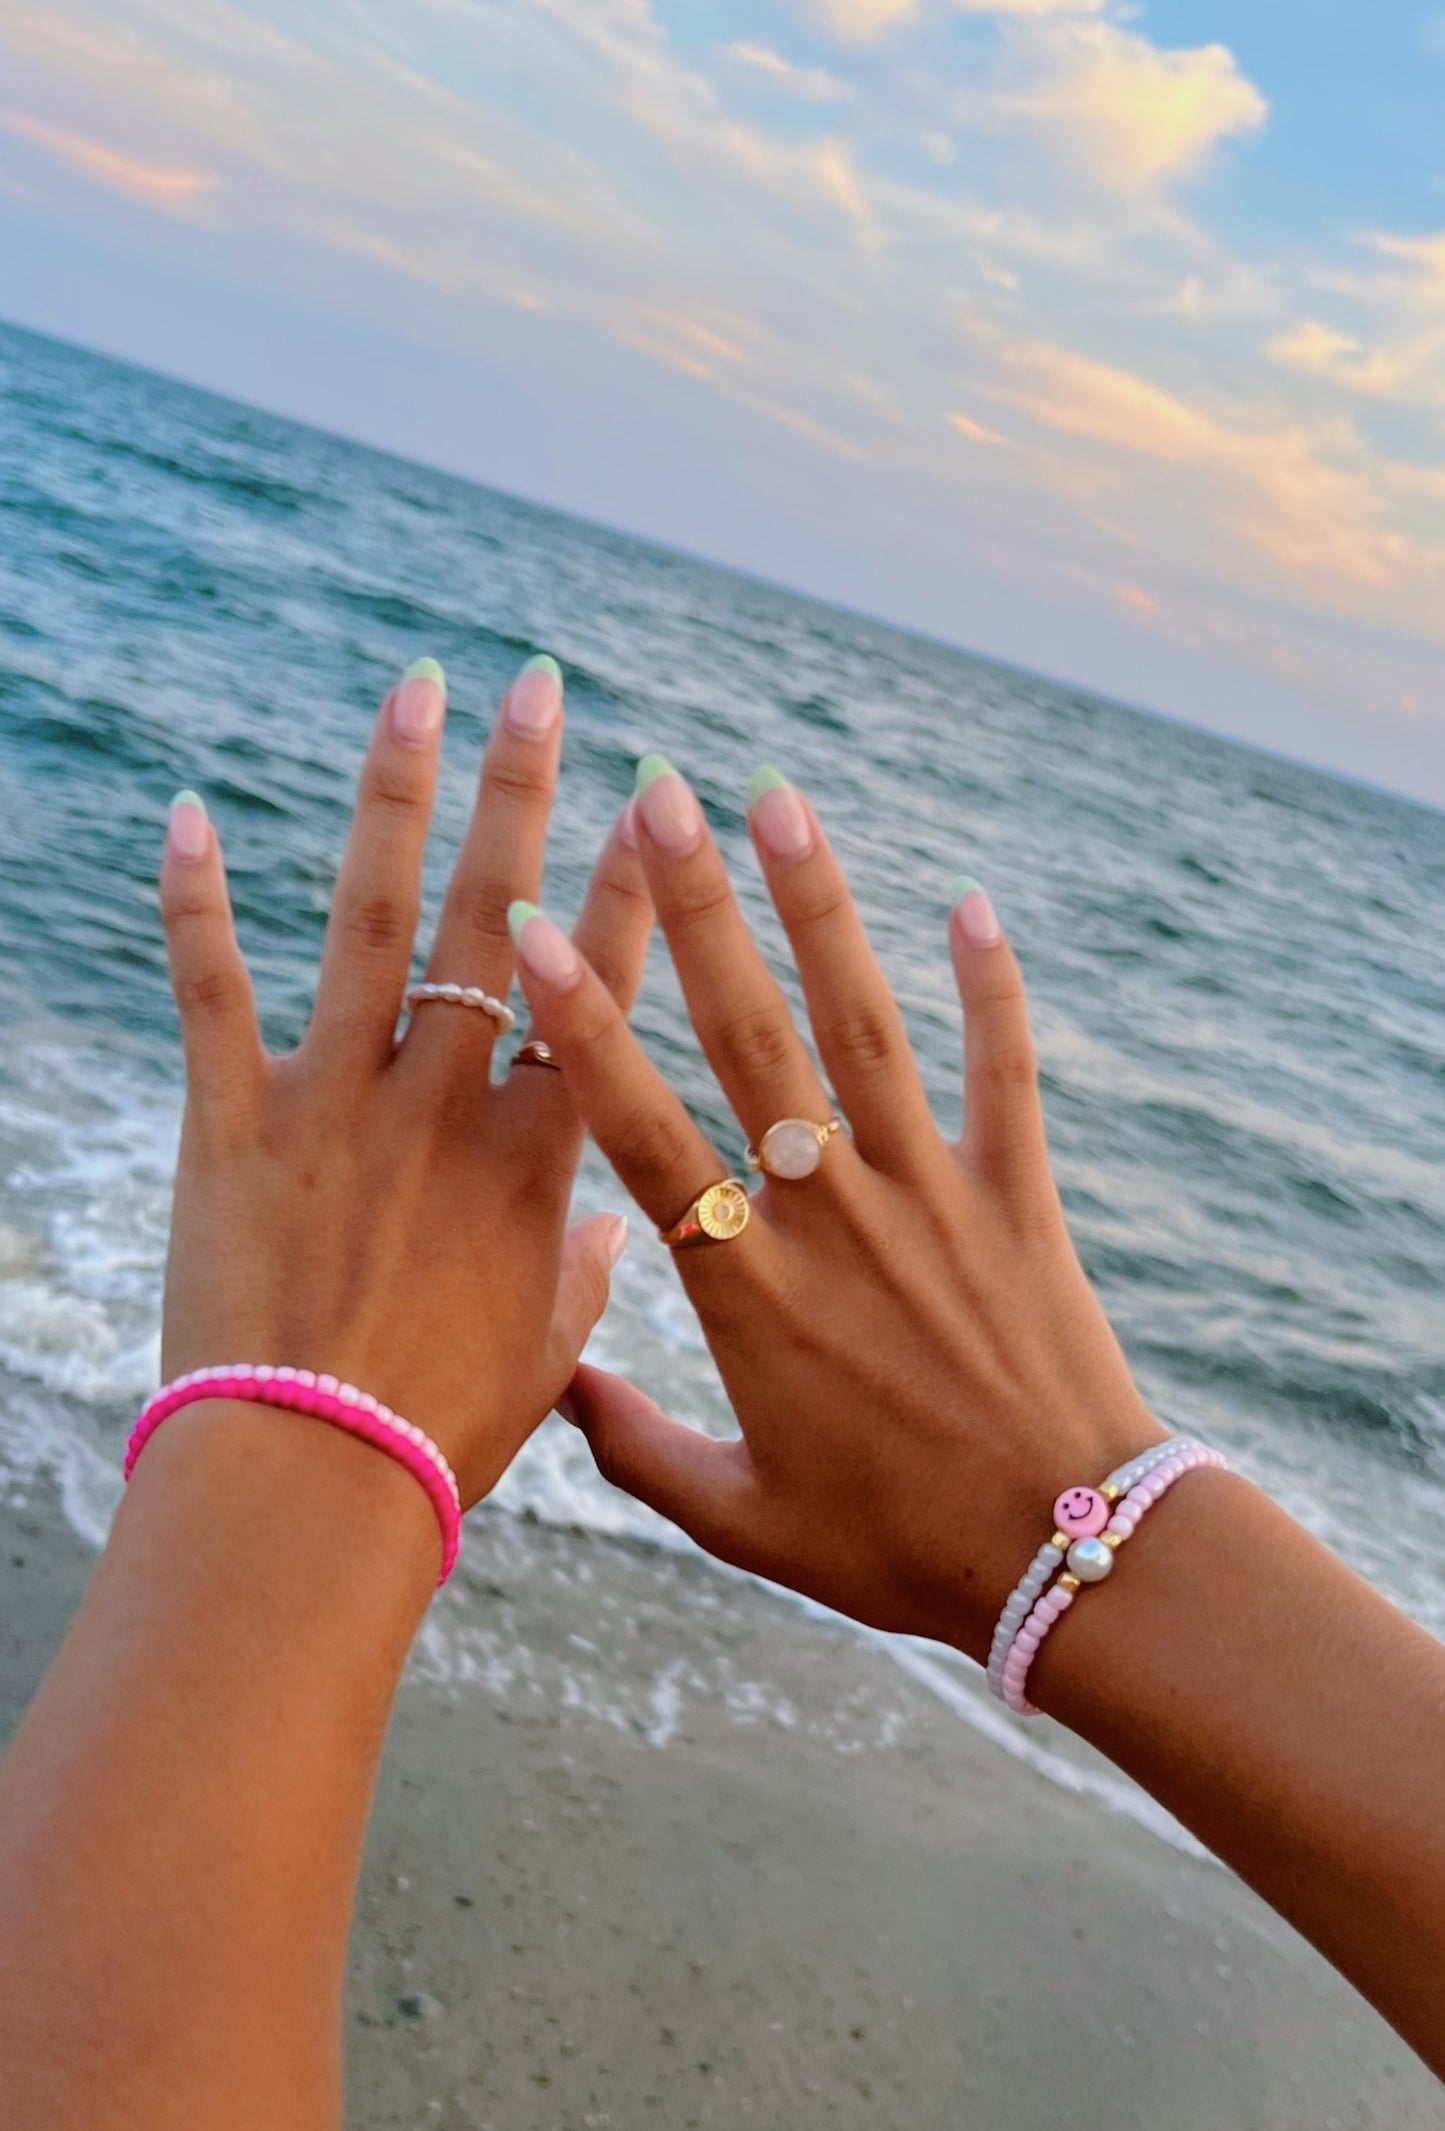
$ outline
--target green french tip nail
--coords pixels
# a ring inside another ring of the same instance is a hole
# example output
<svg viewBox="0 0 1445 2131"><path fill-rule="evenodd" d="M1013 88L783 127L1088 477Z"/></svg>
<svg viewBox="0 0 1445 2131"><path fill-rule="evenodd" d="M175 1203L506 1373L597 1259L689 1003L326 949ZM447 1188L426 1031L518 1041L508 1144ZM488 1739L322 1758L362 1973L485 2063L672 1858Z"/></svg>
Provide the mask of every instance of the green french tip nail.
<svg viewBox="0 0 1445 2131"><path fill-rule="evenodd" d="M964 875L957 878L952 887L952 898L955 903L963 899L967 894L977 891L981 891L981 883L971 876Z"/></svg>
<svg viewBox="0 0 1445 2131"><path fill-rule="evenodd" d="M637 765L636 776L636 791L641 793L660 777L677 774L673 766L665 756L656 753L645 755Z"/></svg>
<svg viewBox="0 0 1445 2131"><path fill-rule="evenodd" d="M507 914L507 921L510 935L514 944L518 942L521 931L530 919L541 914L540 909L534 903L524 900L515 900L510 904Z"/></svg>
<svg viewBox="0 0 1445 2131"><path fill-rule="evenodd" d="M536 654L527 660L521 669L521 673L544 672L550 676L560 689L563 684L562 670L557 660L549 654Z"/></svg>
<svg viewBox="0 0 1445 2131"><path fill-rule="evenodd" d="M748 805L750 810L769 791L790 788L790 780L775 768L766 764L758 767L751 777L748 789Z"/></svg>
<svg viewBox="0 0 1445 2131"><path fill-rule="evenodd" d="M406 670L402 680L429 679L445 689L446 681L444 670L438 661L430 657L421 657L414 661Z"/></svg>
<svg viewBox="0 0 1445 2131"><path fill-rule="evenodd" d="M200 794L189 787L176 793L170 804L169 812L173 813L177 809L183 806L192 806L208 817L205 803Z"/></svg>

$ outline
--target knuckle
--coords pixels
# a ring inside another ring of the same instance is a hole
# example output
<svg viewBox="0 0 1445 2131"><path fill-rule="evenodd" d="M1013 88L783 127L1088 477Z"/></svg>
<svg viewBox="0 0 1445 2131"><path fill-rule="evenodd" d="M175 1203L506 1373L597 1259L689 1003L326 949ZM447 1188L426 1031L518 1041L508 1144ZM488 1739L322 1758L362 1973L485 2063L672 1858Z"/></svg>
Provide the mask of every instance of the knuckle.
<svg viewBox="0 0 1445 2131"><path fill-rule="evenodd" d="M507 925L509 889L505 882L485 875L476 875L455 880L447 898L448 912L470 936L488 945L507 942L510 953L510 937Z"/></svg>
<svg viewBox="0 0 1445 2131"><path fill-rule="evenodd" d="M242 987L234 971L217 967L178 973L173 986L178 1007L183 1016L194 1019L215 1019L229 1014L238 1004L242 996Z"/></svg>
<svg viewBox="0 0 1445 2131"><path fill-rule="evenodd" d="M483 798L498 798L531 806L550 797L554 781L549 762L518 756L508 750L489 756L484 763L482 782Z"/></svg>
<svg viewBox="0 0 1445 2131"><path fill-rule="evenodd" d="M845 886L830 882L809 890L799 889L798 899L788 913L789 926L796 932L807 933L819 928L826 929L835 925L848 914L851 906L849 893Z"/></svg>
<svg viewBox="0 0 1445 2131"><path fill-rule="evenodd" d="M425 785L415 773L411 773L393 761L384 758L369 761L363 771L359 788L359 804L368 810L412 820L426 811Z"/></svg>
<svg viewBox="0 0 1445 2131"><path fill-rule="evenodd" d="M977 1076L984 1086L1005 1094L1028 1092L1035 1087L1037 1076L1036 1058L1031 1041L1025 1036L993 1043L987 1047L977 1066Z"/></svg>
<svg viewBox="0 0 1445 2131"><path fill-rule="evenodd" d="M625 1174L652 1176L660 1179L686 1176L692 1152L691 1138L679 1121L667 1114L649 1110L639 1110L624 1119L614 1135L613 1146L616 1165Z"/></svg>
<svg viewBox="0 0 1445 2131"><path fill-rule="evenodd" d="M416 906L408 900L385 892L348 899L339 912L343 932L348 940L368 951L385 952L409 943L414 933L417 919Z"/></svg>
<svg viewBox="0 0 1445 2131"><path fill-rule="evenodd" d="M789 1023L773 1008L759 1008L733 1016L719 1024L714 1035L714 1046L723 1072L740 1080L777 1079L793 1061L796 1037Z"/></svg>
<svg viewBox="0 0 1445 2131"><path fill-rule="evenodd" d="M859 1006L833 1017L827 1027L827 1050L855 1074L874 1074L884 1072L894 1064L897 1053L896 1031L889 1017L874 1008Z"/></svg>
<svg viewBox="0 0 1445 2131"><path fill-rule="evenodd" d="M677 884L669 894L670 914L676 925L683 930L704 927L731 908L733 901L732 888L725 875L709 871L702 879Z"/></svg>
<svg viewBox="0 0 1445 2131"><path fill-rule="evenodd" d="M593 1423L588 1439L594 1461L601 1476L607 1483L625 1490L627 1474L625 1462L619 1453L615 1435L609 1428Z"/></svg>

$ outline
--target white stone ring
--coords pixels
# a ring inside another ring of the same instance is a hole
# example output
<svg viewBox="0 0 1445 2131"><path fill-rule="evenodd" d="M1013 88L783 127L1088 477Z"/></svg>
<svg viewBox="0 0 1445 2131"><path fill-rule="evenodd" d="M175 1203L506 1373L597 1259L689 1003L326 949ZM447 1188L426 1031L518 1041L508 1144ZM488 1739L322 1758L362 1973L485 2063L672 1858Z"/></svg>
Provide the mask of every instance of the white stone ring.
<svg viewBox="0 0 1445 2131"><path fill-rule="evenodd" d="M836 1114L820 1125L805 1119L788 1118L778 1121L765 1132L756 1148L749 1147L746 1156L747 1167L779 1180L801 1180L813 1174L820 1165L826 1145L843 1130L842 1119Z"/></svg>
<svg viewBox="0 0 1445 2131"><path fill-rule="evenodd" d="M464 1007L480 1011L493 1021L500 1033L505 1034L515 1026L517 1016L505 1003L478 987L447 983L424 982L409 987L403 1000L409 1014L423 1003L438 1003Z"/></svg>

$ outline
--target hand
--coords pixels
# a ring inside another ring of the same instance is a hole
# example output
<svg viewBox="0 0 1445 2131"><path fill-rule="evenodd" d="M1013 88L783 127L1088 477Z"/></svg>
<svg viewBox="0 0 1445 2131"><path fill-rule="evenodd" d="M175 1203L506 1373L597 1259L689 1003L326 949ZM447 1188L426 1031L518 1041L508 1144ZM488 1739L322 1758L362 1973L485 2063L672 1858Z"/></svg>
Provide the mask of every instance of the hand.
<svg viewBox="0 0 1445 2131"><path fill-rule="evenodd" d="M248 978L233 931L220 848L202 808L186 794L172 811L162 874L162 904L186 1055L187 1091L164 1308L163 1367L166 1377L213 1362L271 1362L330 1372L378 1396L430 1434L453 1463L466 1507L488 1492L568 1381L605 1298L625 1224L603 1215L563 1232L582 1131L561 1074L527 1065L490 1084L495 1023L479 1010L423 1004L399 1044L395 1038L418 920L422 864L446 705L440 668L427 660L387 696L374 732L328 926L313 1017L299 1050L281 1059L263 1053ZM427 976L506 994L514 963L505 917L509 898L536 892L561 744L561 680L552 661L532 661L507 691L484 758L480 795L445 900ZM651 917L634 841L616 829L609 841L576 933L624 1012L639 979Z"/></svg>
<svg viewBox="0 0 1445 2131"><path fill-rule="evenodd" d="M1115 1463L1161 1438L1073 1251L1050 1173L1020 972L983 892L970 885L956 903L948 932L966 1020L966 1134L951 1146L938 1133L894 1003L808 801L780 779L763 780L749 819L767 882L794 949L818 1049L853 1135L832 1139L811 1177L766 1182L740 1237L679 1250L676 1259L743 1431L740 1442L720 1443L670 1421L629 1384L590 1367L580 1369L563 1409L586 1432L603 1475L674 1521L711 1552L876 1626L939 1638L982 1657L1002 1602L1046 1534L1051 1501L1069 1483L1096 1483ZM751 1142L784 1117L824 1122L834 1107L737 907L720 855L684 779L654 759L642 767L637 813L643 868L703 1049ZM605 983L545 916L514 912L523 989L591 1131L651 1220L666 1227L728 1169L633 1039Z"/></svg>

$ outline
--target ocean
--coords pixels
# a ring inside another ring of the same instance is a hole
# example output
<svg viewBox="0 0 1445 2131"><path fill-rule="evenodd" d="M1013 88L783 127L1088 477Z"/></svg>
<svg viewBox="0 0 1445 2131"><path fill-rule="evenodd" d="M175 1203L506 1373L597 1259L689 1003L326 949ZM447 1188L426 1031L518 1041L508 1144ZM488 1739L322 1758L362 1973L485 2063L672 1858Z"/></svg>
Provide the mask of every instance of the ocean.
<svg viewBox="0 0 1445 2131"><path fill-rule="evenodd" d="M115 1503L123 1434L157 1372L156 1318L182 1077L153 886L166 806L178 786L201 788L224 836L239 921L271 1042L287 1046L301 1031L354 776L377 702L401 667L425 652L446 663L452 706L429 874L429 910L463 828L490 708L522 658L546 648L566 670L570 724L546 896L569 912L642 753L661 749L696 782L769 951L781 948L744 835L744 790L758 761L776 761L812 796L845 861L946 1123L958 1113L960 1020L944 939L949 882L967 870L990 888L1028 971L1055 1161L1080 1250L1158 1412L1207 1436L1419 1621L1445 1631L1445 820L1440 815L61 344L0 326L0 1492L23 1495L48 1476L76 1529L98 1541ZM694 1423L725 1428L722 1394L668 1261L640 1223L594 1351ZM502 1484L504 1512L655 1540L659 1523L598 1480L576 1433L551 1420ZM659 947L636 1018L643 1040L723 1147L741 1138L704 1068ZM1015 1726L978 1696L961 1660L900 1645L899 1659L1016 1751ZM624 1203L595 1156L579 1184L585 1207Z"/></svg>

